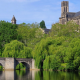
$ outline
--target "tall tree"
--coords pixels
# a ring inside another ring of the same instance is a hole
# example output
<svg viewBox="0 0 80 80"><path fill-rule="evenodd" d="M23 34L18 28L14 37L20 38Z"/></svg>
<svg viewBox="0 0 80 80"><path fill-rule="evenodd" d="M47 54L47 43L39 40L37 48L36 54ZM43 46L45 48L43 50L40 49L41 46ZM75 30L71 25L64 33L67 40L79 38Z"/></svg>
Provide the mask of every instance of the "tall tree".
<svg viewBox="0 0 80 80"><path fill-rule="evenodd" d="M44 20L43 19L40 23L40 27L42 28L46 28Z"/></svg>
<svg viewBox="0 0 80 80"><path fill-rule="evenodd" d="M10 23L5 21L0 21L0 57L3 50L2 47L3 49L4 44L8 43L12 40L19 39L20 36L18 36L16 29L18 26L15 24Z"/></svg>

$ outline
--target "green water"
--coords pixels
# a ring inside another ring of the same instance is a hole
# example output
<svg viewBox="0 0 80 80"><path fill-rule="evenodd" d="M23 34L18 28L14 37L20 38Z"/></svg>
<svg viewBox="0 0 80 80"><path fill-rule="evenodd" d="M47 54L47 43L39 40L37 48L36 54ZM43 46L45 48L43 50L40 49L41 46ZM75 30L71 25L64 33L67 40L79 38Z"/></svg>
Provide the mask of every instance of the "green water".
<svg viewBox="0 0 80 80"><path fill-rule="evenodd" d="M15 71L0 71L0 80L80 80L80 72L61 72L59 71L60 72L48 71L37 71L33 70L31 71L19 70L21 71L17 70Z"/></svg>

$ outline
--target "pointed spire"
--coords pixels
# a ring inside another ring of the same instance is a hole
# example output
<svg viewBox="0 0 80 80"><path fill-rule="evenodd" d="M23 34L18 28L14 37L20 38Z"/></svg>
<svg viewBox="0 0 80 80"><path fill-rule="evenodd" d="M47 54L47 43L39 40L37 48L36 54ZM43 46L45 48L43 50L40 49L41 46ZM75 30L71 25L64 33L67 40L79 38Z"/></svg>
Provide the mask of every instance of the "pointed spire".
<svg viewBox="0 0 80 80"><path fill-rule="evenodd" d="M11 21L16 21L16 20L13 14L13 17Z"/></svg>
<svg viewBox="0 0 80 80"><path fill-rule="evenodd" d="M12 24L16 24L16 19L13 14L13 17L11 21Z"/></svg>

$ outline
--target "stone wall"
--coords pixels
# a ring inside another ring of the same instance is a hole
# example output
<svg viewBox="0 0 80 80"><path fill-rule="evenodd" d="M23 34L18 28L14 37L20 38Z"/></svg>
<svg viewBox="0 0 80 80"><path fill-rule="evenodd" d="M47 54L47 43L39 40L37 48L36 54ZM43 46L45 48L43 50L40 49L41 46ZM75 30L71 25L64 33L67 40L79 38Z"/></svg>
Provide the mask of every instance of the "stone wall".
<svg viewBox="0 0 80 80"><path fill-rule="evenodd" d="M5 70L14 70L14 58L5 58Z"/></svg>
<svg viewBox="0 0 80 80"><path fill-rule="evenodd" d="M0 65L4 67L5 67L5 58L0 58Z"/></svg>
<svg viewBox="0 0 80 80"><path fill-rule="evenodd" d="M30 59L18 58L0 58L0 65L2 65L3 66L5 70L14 70L19 63L21 63L25 65L26 67L26 69L37 69L37 67L35 67L35 60L34 59Z"/></svg>
<svg viewBox="0 0 80 80"><path fill-rule="evenodd" d="M35 61L36 60L32 59L32 69L38 69L35 65Z"/></svg>

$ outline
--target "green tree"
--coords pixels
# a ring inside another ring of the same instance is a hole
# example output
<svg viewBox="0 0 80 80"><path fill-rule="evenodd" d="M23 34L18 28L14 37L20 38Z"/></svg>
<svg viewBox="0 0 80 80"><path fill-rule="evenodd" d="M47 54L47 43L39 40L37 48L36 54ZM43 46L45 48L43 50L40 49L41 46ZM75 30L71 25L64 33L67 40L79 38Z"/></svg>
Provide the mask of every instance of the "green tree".
<svg viewBox="0 0 80 80"><path fill-rule="evenodd" d="M43 19L40 23L40 28L46 28L44 20Z"/></svg>
<svg viewBox="0 0 80 80"><path fill-rule="evenodd" d="M58 46L61 46L63 41L66 40L62 37L54 39L52 37L48 37L48 38L43 39L37 44L32 52L32 54L36 61L36 65L40 68L41 67L41 63L40 65L42 59L45 59L47 56L56 54L59 55L61 55L57 53L59 53L58 50L59 50ZM63 48L63 47L62 46L62 48Z"/></svg>
<svg viewBox="0 0 80 80"><path fill-rule="evenodd" d="M31 58L33 56L31 55L32 49L28 47L27 47L22 43L16 40L14 40L9 43L5 44L3 54L2 52L2 57L9 57L22 58Z"/></svg>
<svg viewBox="0 0 80 80"><path fill-rule="evenodd" d="M39 28L39 24L37 23L27 24L23 23L19 25L17 31L19 36L20 35L21 36L21 40L18 40L25 44L25 46L27 46L33 48L35 48L33 47L37 44L36 43L40 42L41 39L44 38L45 33L44 35L41 30Z"/></svg>
<svg viewBox="0 0 80 80"><path fill-rule="evenodd" d="M61 24L57 23L53 25L52 24L51 33L50 31L49 36L53 37L54 36L59 36L60 38L60 36L73 37L71 38L75 37L79 37L80 32L79 31L79 24L78 26L75 22L74 24L73 21L69 21L69 22L66 23L68 24Z"/></svg>
<svg viewBox="0 0 80 80"><path fill-rule="evenodd" d="M15 24L9 23L10 22L0 21L0 57L2 55L4 44L9 43L11 40L20 39L20 35L18 35L16 29L19 27Z"/></svg>

